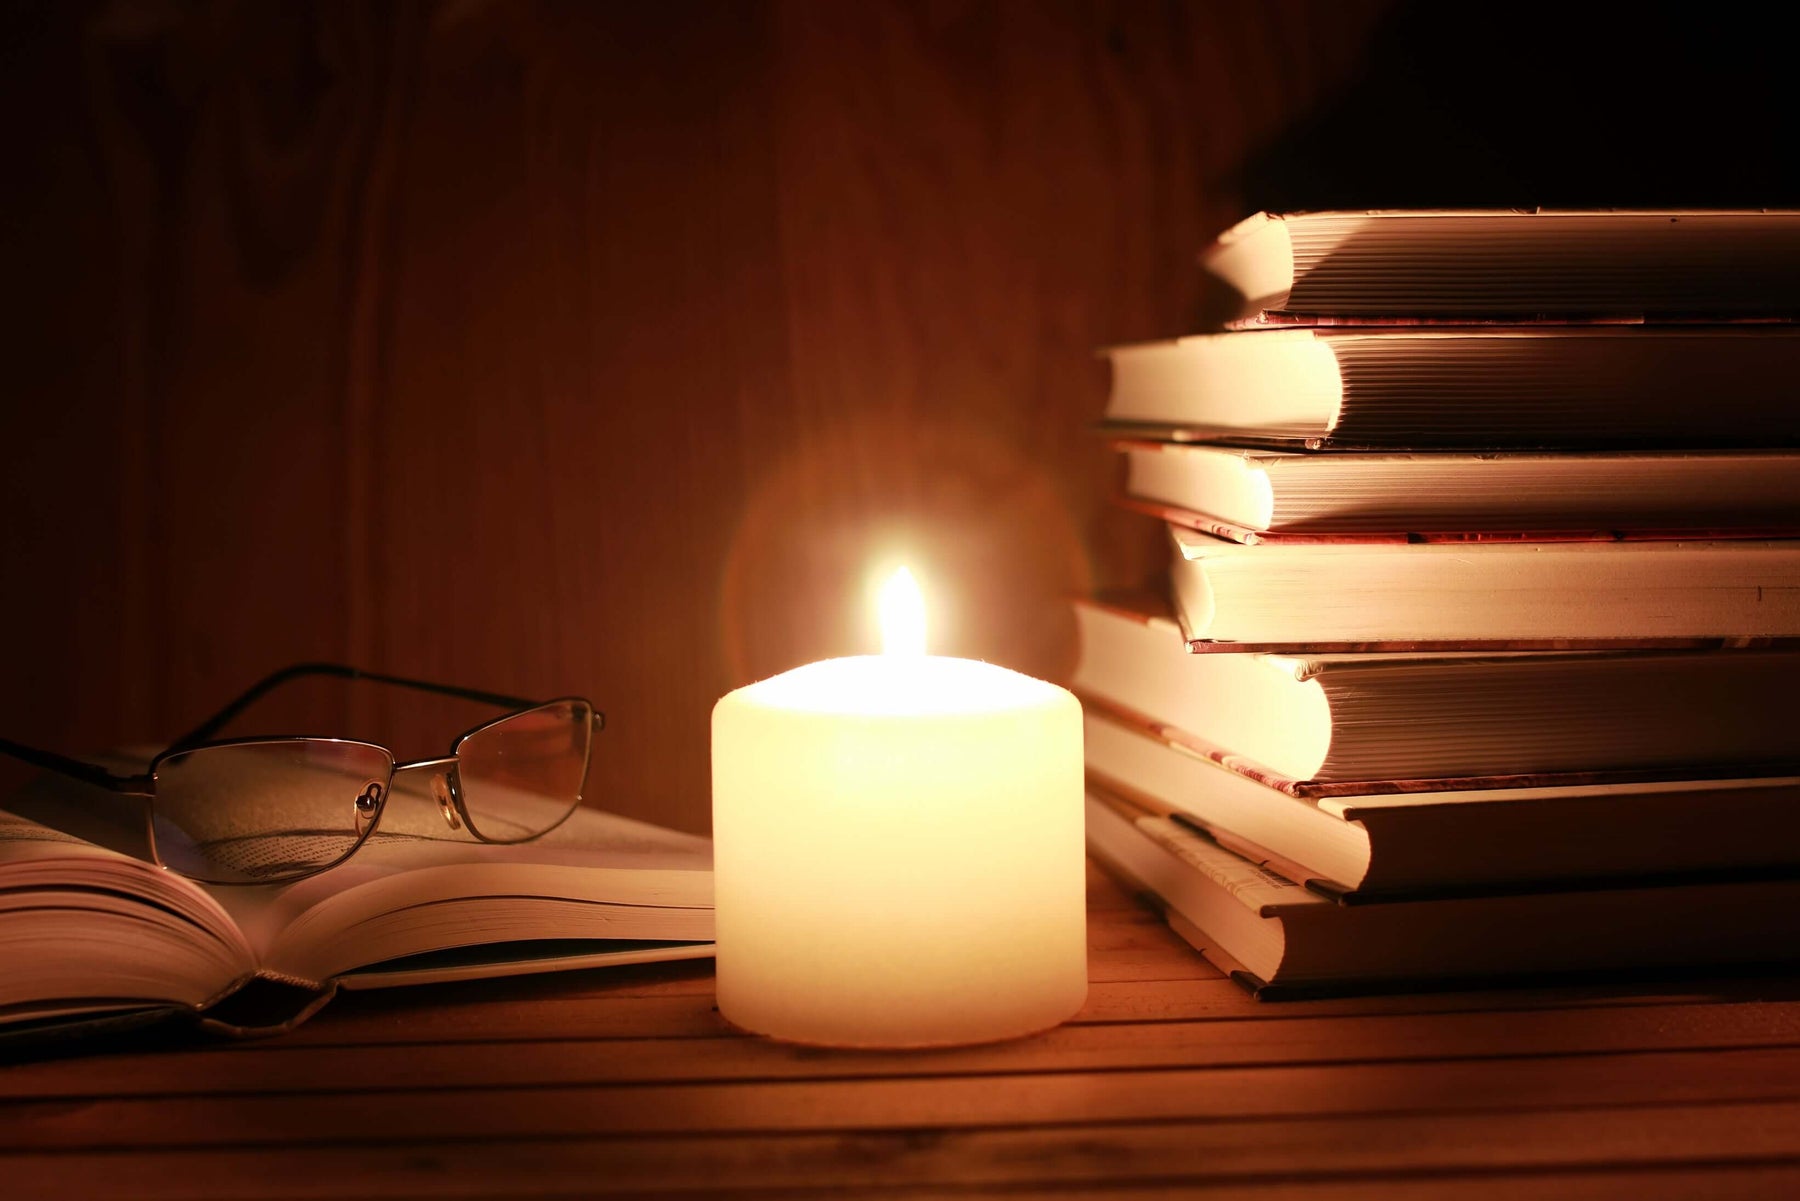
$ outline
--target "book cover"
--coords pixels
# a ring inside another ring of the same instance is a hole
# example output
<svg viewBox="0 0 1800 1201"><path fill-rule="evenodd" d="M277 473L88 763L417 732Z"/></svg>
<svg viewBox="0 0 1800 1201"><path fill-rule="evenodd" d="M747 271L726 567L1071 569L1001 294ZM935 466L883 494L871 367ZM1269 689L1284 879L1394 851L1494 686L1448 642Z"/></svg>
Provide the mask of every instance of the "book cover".
<svg viewBox="0 0 1800 1201"><path fill-rule="evenodd" d="M1297 796L1220 764L1160 731L1101 705L1089 704L1084 719L1089 788L1128 799L1144 810L1201 828L1216 841L1311 888L1345 899L1604 880L1800 868L1800 775L1510 786L1494 778L1481 788Z"/></svg>
<svg viewBox="0 0 1800 1201"><path fill-rule="evenodd" d="M1074 604L1082 650L1070 685L1085 702L1209 761L1294 796L1356 795L1786 775L1800 762L1800 730L1786 717L1800 652L1781 650L1734 653L1613 651L1427 651L1403 654L1307 650L1288 654L1192 654L1165 603L1134 592Z"/></svg>
<svg viewBox="0 0 1800 1201"><path fill-rule="evenodd" d="M1118 502L1128 509L1242 544L1361 542L1508 542L1772 539L1800 536L1800 452L1533 453L1529 452L1290 453L1160 442L1116 441L1126 469Z"/></svg>
<svg viewBox="0 0 1800 1201"><path fill-rule="evenodd" d="M1682 320L1795 316L1794 283L1800 276L1800 212L1773 210L1537 210L1385 210L1255 214L1227 230L1200 257L1201 266L1235 301L1230 315L1239 323L1277 324L1298 319L1355 321L1397 316L1417 321L1495 318L1606 321Z"/></svg>
<svg viewBox="0 0 1800 1201"><path fill-rule="evenodd" d="M1170 584L1177 612L1195 651L1361 650L1399 651L1459 647L1526 650L1662 648L1767 648L1800 645L1800 539L1370 545L1350 544L1247 546L1182 527L1169 526L1173 551Z"/></svg>
<svg viewBox="0 0 1800 1201"><path fill-rule="evenodd" d="M1500 325L1429 328L1307 326L1208 334L1116 346L1103 351L1111 376L1103 421L1121 435L1188 442L1349 451L1699 450L1794 446L1800 439L1794 403L1800 392L1800 325L1737 324L1638 326Z"/></svg>
<svg viewBox="0 0 1800 1201"><path fill-rule="evenodd" d="M1087 810L1090 849L1103 863L1186 925L1185 935L1258 995L1307 995L1323 991L1381 991L1442 983L1528 979L1597 973L1736 968L1793 962L1800 939L1800 877L1791 873L1748 875L1697 882L1619 881L1603 887L1502 892L1345 905L1314 892L1180 824L1090 792Z"/></svg>

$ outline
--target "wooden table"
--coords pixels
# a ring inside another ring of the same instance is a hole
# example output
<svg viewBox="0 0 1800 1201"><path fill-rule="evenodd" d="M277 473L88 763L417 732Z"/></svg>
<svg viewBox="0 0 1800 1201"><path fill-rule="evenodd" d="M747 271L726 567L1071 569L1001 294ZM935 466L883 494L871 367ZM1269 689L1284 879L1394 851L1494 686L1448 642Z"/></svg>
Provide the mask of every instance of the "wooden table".
<svg viewBox="0 0 1800 1201"><path fill-rule="evenodd" d="M574 1194L941 1197L966 1195L1155 1196L1208 1189L1249 1197L1695 1197L1800 1195L1800 977L1750 978L1272 1003L1250 1000L1096 870L1090 879L1092 993L1079 1017L1050 1034L1014 1043L936 1053L837 1053L784 1046L733 1034L714 1012L710 964L704 962L343 996L291 1036L248 1044L134 1050L0 1068L0 1195L493 1197Z"/></svg>

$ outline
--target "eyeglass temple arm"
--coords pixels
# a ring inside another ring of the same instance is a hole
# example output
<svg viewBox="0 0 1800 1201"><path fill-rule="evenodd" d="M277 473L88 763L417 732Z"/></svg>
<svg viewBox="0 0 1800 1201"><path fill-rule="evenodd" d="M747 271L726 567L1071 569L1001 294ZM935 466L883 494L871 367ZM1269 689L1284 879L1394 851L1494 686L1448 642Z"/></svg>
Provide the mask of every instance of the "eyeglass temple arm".
<svg viewBox="0 0 1800 1201"><path fill-rule="evenodd" d="M115 773L92 763L0 738L0 752L40 768L57 772L96 786L123 793L142 794L147 791L150 782L148 776L128 776Z"/></svg>
<svg viewBox="0 0 1800 1201"><path fill-rule="evenodd" d="M173 742L168 749L174 750L209 740L214 734L256 701L276 688L293 680L313 676L327 676L344 679L373 681L492 705L522 708L537 705L538 701L482 690L465 688L359 669L348 665L323 662L307 662L293 665L275 672L255 684L198 726ZM596 710L596 722L602 720Z"/></svg>

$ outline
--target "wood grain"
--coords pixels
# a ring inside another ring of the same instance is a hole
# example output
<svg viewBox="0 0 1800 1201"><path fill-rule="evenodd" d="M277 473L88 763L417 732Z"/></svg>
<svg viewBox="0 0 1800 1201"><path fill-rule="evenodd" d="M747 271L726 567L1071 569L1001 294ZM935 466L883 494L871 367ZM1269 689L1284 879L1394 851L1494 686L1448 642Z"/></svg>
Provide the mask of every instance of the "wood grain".
<svg viewBox="0 0 1800 1201"><path fill-rule="evenodd" d="M839 1135L714 1135L682 1138L600 1137L578 1141L449 1139L396 1147L374 1130L362 1146L158 1151L154 1159L112 1151L10 1157L11 1176L30 1189L48 1183L74 1193L153 1197L212 1195L327 1196L350 1180L363 1195L524 1195L556 1192L639 1193L678 1191L963 1185L967 1188L1075 1183L1228 1185L1337 1176L1451 1175L1479 1171L1515 1174L1610 1165L1627 1169L1716 1167L1792 1167L1800 1157L1800 1104L1764 1105L1708 1105L1471 1115L1384 1115L1325 1123L1313 1119L957 1131L932 1128Z"/></svg>
<svg viewBox="0 0 1800 1201"><path fill-rule="evenodd" d="M318 1093L16 1101L0 1131L0 1150L353 1143L375 1129L394 1139L666 1136L701 1129L726 1133L884 1130L917 1127L948 1129L1061 1124L1073 1117L1100 1124L1322 1117L1439 1115L1455 1111L1501 1112L1745 1102L1800 1111L1800 1047L1758 1051L1673 1052L1595 1058L1574 1072L1559 1058L1338 1065L1011 1074L942 1074L928 1078L720 1081L479 1088L485 1104L473 1109L460 1089L386 1089L343 1080Z"/></svg>
<svg viewBox="0 0 1800 1201"><path fill-rule="evenodd" d="M1096 965L1130 961L1134 978L1100 983L1077 1020L1036 1039L926 1053L832 1052L743 1037L718 1022L705 963L341 996L293 1035L256 1044L146 1047L131 1053L17 1064L0 1071L0 1172L19 1195L144 1196L837 1196L1173 1195L1202 1188L1255 1197L1497 1197L1537 1191L1584 1198L1787 1196L1800 1174L1800 1000L1793 979L1715 979L1261 1004L1211 970L1103 875L1091 879L1090 945Z"/></svg>
<svg viewBox="0 0 1800 1201"><path fill-rule="evenodd" d="M12 373L0 434L19 453L0 494L12 659L0 730L75 750L168 738L266 670L319 656L527 694L589 693L610 715L593 800L693 830L708 825L707 712L723 691L800 663L873 645L864 581L878 564L905 556L933 590L934 646L1060 680L1074 661L1068 594L1154 573L1162 555L1152 527L1106 506L1115 463L1089 431L1105 391L1096 347L1191 328L1197 293L1191 253L1239 212L1229 166L1348 77L1381 0L1353 4L826 2L155 4L117 1L26 8L8 19L6 245ZM255 727L382 737L404 754L438 753L468 716L384 695L317 689L258 712Z"/></svg>
<svg viewBox="0 0 1800 1201"><path fill-rule="evenodd" d="M1721 1008L1649 1005L1620 1012L1595 1010L1298 1018L1280 1021L1072 1024L1023 1043L948 1050L928 1056L872 1052L847 1058L769 1042L722 1036L694 1038L650 1037L400 1044L410 1048L402 1059L395 1044L335 1046L293 1041L196 1054L179 1060L156 1054L120 1056L84 1072L59 1064L20 1064L0 1077L0 1100L89 1096L165 1098L335 1092L357 1076L375 1053L392 1061L380 1080L382 1090L527 1088L682 1081L698 1083L751 1081L1134 1072L1155 1068L1394 1063L1415 1061L1800 1049L1800 1006L1749 1004ZM1723 1070L1744 1057L1707 1057Z"/></svg>
<svg viewBox="0 0 1800 1201"><path fill-rule="evenodd" d="M1367 122L1371 37L1399 76L1387 3L943 0L206 4L88 0L0 11L0 238L9 377L0 408L0 556L9 656L0 732L74 750L167 737L279 662L317 655L523 693L587 692L610 713L596 801L690 829L707 826L707 710L724 690L798 663L867 646L862 588L872 566L904 553L933 589L937 647L1061 679L1075 654L1065 596L1153 574L1161 557L1151 526L1107 507L1114 463L1086 429L1103 401L1096 346L1190 329L1199 303L1191 252L1244 211L1247 167ZM831 1053L743 1038L719 1021L705 963L341 996L290 1037L238 1046L154 1040L121 1053L0 1067L0 1188L8 1197L1027 1196L1785 1198L1800 1190L1800 988L1792 977L1610 982L1260 1004L1223 978L1102 875L1090 876L1091 997L1077 1019L1036 1040L912 1055ZM404 754L437 752L468 714L321 688L276 701L258 725L387 738Z"/></svg>

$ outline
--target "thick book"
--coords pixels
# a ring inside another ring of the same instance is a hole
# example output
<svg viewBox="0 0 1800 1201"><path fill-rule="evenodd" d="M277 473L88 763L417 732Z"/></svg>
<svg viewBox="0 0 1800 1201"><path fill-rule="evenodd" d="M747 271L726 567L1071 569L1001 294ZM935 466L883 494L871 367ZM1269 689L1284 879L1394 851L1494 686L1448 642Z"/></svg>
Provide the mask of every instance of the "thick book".
<svg viewBox="0 0 1800 1201"><path fill-rule="evenodd" d="M1744 324L1693 327L1559 326L1292 328L1211 334L1114 347L1105 352L1112 377L1104 416L1116 429L1147 429L1178 440L1264 443L1289 446L1384 449L1457 448L1755 447L1800 445L1800 327Z"/></svg>
<svg viewBox="0 0 1800 1201"><path fill-rule="evenodd" d="M1093 704L1084 713L1086 766L1093 785L1204 830L1216 841L1253 859L1279 861L1290 878L1327 895L1346 899L1643 877L1800 869L1800 776L1681 780L1296 797L1223 766L1180 740Z"/></svg>
<svg viewBox="0 0 1800 1201"><path fill-rule="evenodd" d="M1291 795L1308 797L1630 782L1661 779L1800 774L1800 725L1791 718L1792 689L1800 670L1800 650L1692 652L1193 654L1179 626L1156 601L1133 595L1075 602L1081 648L1071 687L1091 706L1102 705L1205 758Z"/></svg>
<svg viewBox="0 0 1800 1201"><path fill-rule="evenodd" d="M1358 539L1385 541L1516 541L1758 537L1800 533L1800 452L1628 453L1300 453L1154 441L1126 441L1117 446L1125 463L1124 502L1129 506L1231 540L1245 543Z"/></svg>
<svg viewBox="0 0 1800 1201"><path fill-rule="evenodd" d="M1800 876L1784 873L1687 882L1621 881L1612 886L1559 891L1511 891L1345 905L1307 889L1269 866L1246 858L1180 823L1090 791L1087 803L1087 838L1095 857L1162 907L1172 927L1218 967L1262 997L1379 990L1418 984L1580 974L1792 963L1800 956Z"/></svg>
<svg viewBox="0 0 1800 1201"><path fill-rule="evenodd" d="M1800 212L1761 210L1539 210L1395 210L1255 214L1223 233L1201 256L1201 265L1226 295L1228 319L1245 323L1334 320L1588 319L1597 320L1749 318L1800 314Z"/></svg>
<svg viewBox="0 0 1800 1201"><path fill-rule="evenodd" d="M1178 615L1194 650L1352 650L1774 647L1800 645L1800 539L1370 543L1357 541L1246 545L1171 523L1171 588Z"/></svg>
<svg viewBox="0 0 1800 1201"><path fill-rule="evenodd" d="M589 808L578 808L563 824L537 840L503 846L385 824L343 864L294 882L276 885L204 885L128 853L94 821L36 822L15 812L75 811L95 800L59 784L35 785L0 812L0 990L0 1046L41 1042L150 1021L182 1021L219 1034L271 1034L298 1024L340 989L375 988L712 955L713 931L711 845L707 839Z"/></svg>

